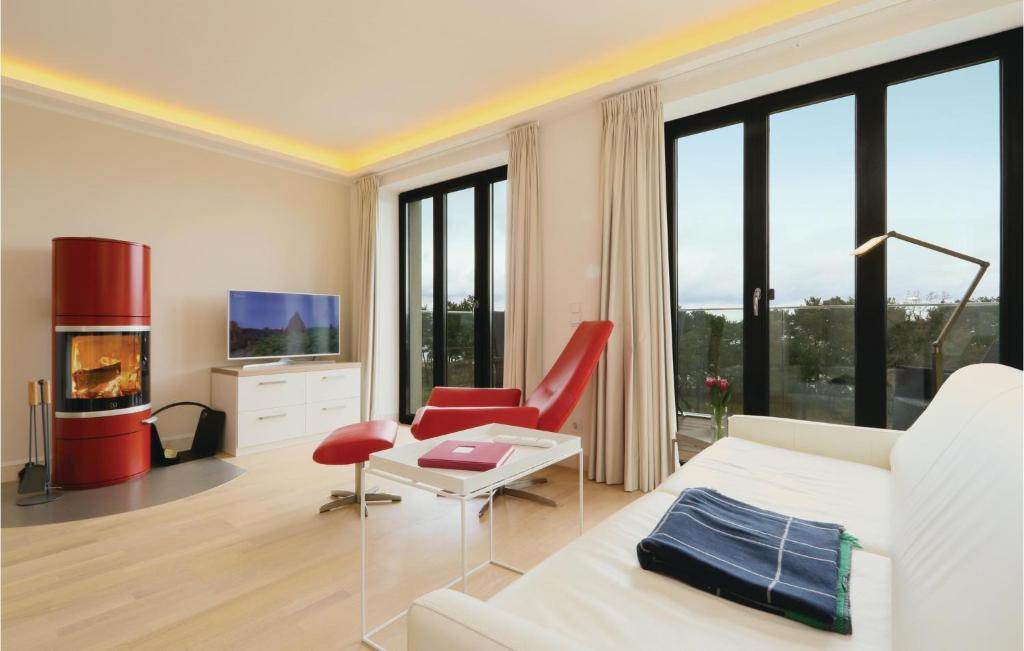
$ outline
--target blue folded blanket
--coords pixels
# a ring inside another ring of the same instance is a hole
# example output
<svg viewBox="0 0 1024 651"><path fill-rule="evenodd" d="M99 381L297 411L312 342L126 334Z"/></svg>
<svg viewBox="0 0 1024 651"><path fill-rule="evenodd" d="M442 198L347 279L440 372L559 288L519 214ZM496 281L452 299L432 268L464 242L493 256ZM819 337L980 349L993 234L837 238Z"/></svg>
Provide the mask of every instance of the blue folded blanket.
<svg viewBox="0 0 1024 651"><path fill-rule="evenodd" d="M645 569L669 576L732 601L786 617L819 628L845 634L851 634L849 583L852 548L860 545L841 525L809 521L768 511L734 500L708 488L691 488L684 490L652 532L637 545L639 564Z"/></svg>

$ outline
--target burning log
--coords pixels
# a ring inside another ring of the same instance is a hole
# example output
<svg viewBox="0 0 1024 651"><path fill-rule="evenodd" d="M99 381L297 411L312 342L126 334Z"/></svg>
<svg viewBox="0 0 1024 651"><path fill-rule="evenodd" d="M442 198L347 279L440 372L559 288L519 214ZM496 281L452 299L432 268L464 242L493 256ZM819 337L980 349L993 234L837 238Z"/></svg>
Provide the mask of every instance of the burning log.
<svg viewBox="0 0 1024 651"><path fill-rule="evenodd" d="M77 387L93 387L100 385L107 384L116 379L121 373L121 365L120 361L113 361L115 362L94 368L74 370L72 374L74 383Z"/></svg>

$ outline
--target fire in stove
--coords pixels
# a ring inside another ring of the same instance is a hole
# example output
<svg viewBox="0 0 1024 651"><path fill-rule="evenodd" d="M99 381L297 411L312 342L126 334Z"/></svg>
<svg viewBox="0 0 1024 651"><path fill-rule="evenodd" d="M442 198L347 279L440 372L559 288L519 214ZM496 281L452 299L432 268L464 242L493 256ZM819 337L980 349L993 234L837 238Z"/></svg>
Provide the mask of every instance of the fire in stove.
<svg viewBox="0 0 1024 651"><path fill-rule="evenodd" d="M137 394L141 389L140 371L141 365L141 337L136 333L122 334L91 334L74 336L71 343L71 398L110 398Z"/></svg>

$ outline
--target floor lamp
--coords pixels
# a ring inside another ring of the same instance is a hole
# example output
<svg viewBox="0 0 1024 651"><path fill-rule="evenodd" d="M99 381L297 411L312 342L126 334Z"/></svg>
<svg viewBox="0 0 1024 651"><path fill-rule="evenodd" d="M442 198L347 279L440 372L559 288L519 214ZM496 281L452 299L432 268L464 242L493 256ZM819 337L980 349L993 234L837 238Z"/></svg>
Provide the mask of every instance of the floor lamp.
<svg viewBox="0 0 1024 651"><path fill-rule="evenodd" d="M868 240L856 248L850 255L861 257L890 238L898 239L978 265L979 269L966 291L932 345L932 396L936 395L944 379L943 358L943 346L946 338L952 327L964 310L968 301L980 282L990 263L986 261L893 231L882 234Z"/></svg>

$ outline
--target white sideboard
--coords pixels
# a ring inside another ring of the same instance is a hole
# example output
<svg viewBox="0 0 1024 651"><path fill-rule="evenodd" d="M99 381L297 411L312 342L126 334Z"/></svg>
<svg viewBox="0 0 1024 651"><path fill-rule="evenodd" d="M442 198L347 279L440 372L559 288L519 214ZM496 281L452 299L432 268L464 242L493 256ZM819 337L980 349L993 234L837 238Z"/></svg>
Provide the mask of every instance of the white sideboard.
<svg viewBox="0 0 1024 651"><path fill-rule="evenodd" d="M280 366L251 368L237 367L220 367L211 369L211 401L213 408L227 413L223 451L236 456L320 438L338 427L358 422L360 418L360 363L297 363Z"/></svg>

